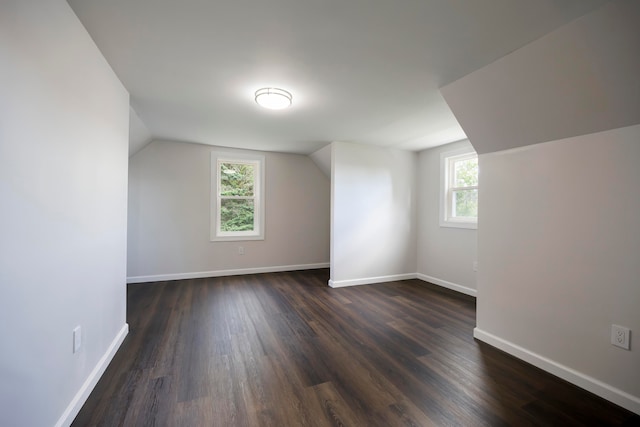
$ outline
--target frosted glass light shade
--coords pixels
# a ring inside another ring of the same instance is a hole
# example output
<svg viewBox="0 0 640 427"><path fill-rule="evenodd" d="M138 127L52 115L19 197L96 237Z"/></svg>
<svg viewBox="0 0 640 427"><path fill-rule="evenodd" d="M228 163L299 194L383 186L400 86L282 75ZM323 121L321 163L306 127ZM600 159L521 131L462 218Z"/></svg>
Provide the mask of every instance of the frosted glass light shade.
<svg viewBox="0 0 640 427"><path fill-rule="evenodd" d="M292 94L282 89L274 88L262 88L255 92L255 100L257 104L265 108L277 110L287 108L292 105Z"/></svg>

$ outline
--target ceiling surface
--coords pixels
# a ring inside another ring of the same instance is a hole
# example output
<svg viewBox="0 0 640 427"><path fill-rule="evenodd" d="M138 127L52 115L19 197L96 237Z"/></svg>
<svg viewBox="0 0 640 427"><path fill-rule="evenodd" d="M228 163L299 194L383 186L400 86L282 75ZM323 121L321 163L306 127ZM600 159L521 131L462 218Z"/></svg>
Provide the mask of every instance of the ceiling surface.
<svg viewBox="0 0 640 427"><path fill-rule="evenodd" d="M309 154L335 140L414 150L419 150L465 138L464 133L439 92L440 87L486 65L607 2L603 0L249 0L220 1L202 0L67 0L130 94L132 107L154 138L240 148ZM279 87L293 93L293 107L279 111L264 110L254 103L254 92L261 87Z"/></svg>

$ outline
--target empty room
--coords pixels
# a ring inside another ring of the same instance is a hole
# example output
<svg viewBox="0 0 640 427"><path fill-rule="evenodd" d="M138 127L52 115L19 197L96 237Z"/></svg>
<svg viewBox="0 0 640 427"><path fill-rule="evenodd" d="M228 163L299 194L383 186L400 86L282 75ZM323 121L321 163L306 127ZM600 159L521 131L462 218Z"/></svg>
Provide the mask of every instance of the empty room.
<svg viewBox="0 0 640 427"><path fill-rule="evenodd" d="M640 426L640 226L640 2L633 0L397 0L353 0L310 2L287 0L1 0L0 5L0 427L187 426Z"/></svg>

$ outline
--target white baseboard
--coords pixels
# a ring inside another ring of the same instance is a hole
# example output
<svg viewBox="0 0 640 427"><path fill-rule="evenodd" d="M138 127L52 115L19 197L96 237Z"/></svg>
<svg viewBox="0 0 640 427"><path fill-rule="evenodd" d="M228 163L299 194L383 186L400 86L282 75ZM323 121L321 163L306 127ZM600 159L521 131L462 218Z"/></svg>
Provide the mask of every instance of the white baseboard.
<svg viewBox="0 0 640 427"><path fill-rule="evenodd" d="M470 288L420 273L406 273L408 274L403 274L384 276L337 281L329 280L328 285L333 288L364 285L393 281L413 279L417 279L450 289L471 296L476 297L477 293L475 289Z"/></svg>
<svg viewBox="0 0 640 427"><path fill-rule="evenodd" d="M468 295L475 297L477 296L477 290L467 287L434 277L419 273L417 273L417 278L424 281L440 286L462 293Z"/></svg>
<svg viewBox="0 0 640 427"><path fill-rule="evenodd" d="M634 396L587 375L519 346L476 327L473 332L475 338L514 356L586 390L629 410L640 415L640 397Z"/></svg>
<svg viewBox="0 0 640 427"><path fill-rule="evenodd" d="M127 283L140 283L179 280L228 276L267 273L315 269L328 268L330 263L318 263L314 264L308 264L252 268L224 270L184 273L127 277Z"/></svg>
<svg viewBox="0 0 640 427"><path fill-rule="evenodd" d="M402 274L383 276L365 278L357 279L345 280L337 281L329 280L328 285L333 288L334 288L363 285L395 281L413 279L417 278L415 273L410 273L406 274Z"/></svg>
<svg viewBox="0 0 640 427"><path fill-rule="evenodd" d="M125 323L93 370L79 390L55 425L55 427L66 427L70 426L99 380L103 374L127 335L129 329L128 324Z"/></svg>

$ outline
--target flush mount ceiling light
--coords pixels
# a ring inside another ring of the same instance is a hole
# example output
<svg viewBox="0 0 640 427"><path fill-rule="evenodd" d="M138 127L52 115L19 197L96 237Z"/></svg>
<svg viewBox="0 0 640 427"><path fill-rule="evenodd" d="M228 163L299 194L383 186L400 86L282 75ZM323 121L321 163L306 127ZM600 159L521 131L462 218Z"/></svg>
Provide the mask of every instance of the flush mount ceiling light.
<svg viewBox="0 0 640 427"><path fill-rule="evenodd" d="M277 88L263 88L255 91L255 100L257 104L265 108L277 110L288 108L292 103L292 95L287 91Z"/></svg>

